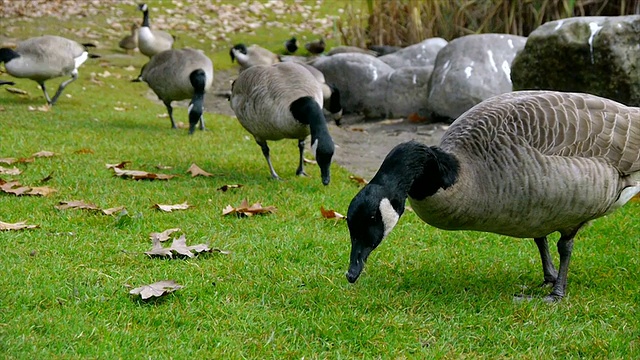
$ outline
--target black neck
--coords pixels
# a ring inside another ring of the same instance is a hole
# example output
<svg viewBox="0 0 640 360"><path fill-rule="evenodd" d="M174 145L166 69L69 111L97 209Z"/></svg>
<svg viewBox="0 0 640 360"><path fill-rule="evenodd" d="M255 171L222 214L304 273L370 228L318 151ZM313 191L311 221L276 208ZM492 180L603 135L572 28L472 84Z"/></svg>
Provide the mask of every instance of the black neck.
<svg viewBox="0 0 640 360"><path fill-rule="evenodd" d="M144 11L143 12L143 20L142 27L149 27L150 29L149 18L149 12L150 11L146 10Z"/></svg>
<svg viewBox="0 0 640 360"><path fill-rule="evenodd" d="M20 57L18 53L13 50L9 48L0 48L0 63L6 63L12 60L12 59Z"/></svg>

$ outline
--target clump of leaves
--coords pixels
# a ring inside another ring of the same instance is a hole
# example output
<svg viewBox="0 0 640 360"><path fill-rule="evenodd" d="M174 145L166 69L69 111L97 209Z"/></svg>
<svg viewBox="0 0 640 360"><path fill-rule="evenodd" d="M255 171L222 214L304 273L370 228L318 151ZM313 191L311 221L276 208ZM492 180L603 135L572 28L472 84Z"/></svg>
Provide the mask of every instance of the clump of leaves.
<svg viewBox="0 0 640 360"><path fill-rule="evenodd" d="M249 205L246 197L238 207L232 207L231 205L227 205L222 212L222 216L227 215L234 214L240 217L249 217L258 214L263 214L274 213L278 210L273 206L263 207L261 203L257 202L250 206Z"/></svg>
<svg viewBox="0 0 640 360"><path fill-rule="evenodd" d="M139 295L143 301L153 297L160 297L173 292L184 287L172 280L163 280L150 284L135 288L130 290L129 294L134 295Z"/></svg>
<svg viewBox="0 0 640 360"><path fill-rule="evenodd" d="M62 201L54 207L59 210L74 209L80 209L92 211L100 212L106 215L112 215L125 209L124 206L115 207L106 209L102 209L95 205L91 203L87 203L83 201Z"/></svg>
<svg viewBox="0 0 640 360"><path fill-rule="evenodd" d="M0 221L0 231L13 230L20 230L25 229L36 228L39 226L37 225L30 225L26 224L26 221L24 221L16 223L8 223Z"/></svg>
<svg viewBox="0 0 640 360"><path fill-rule="evenodd" d="M0 192L12 194L18 196L22 196L26 195L33 196L46 196L52 193L57 191L56 189L44 186L42 187L33 187L25 186L21 185L18 181L13 181L7 182L0 178Z"/></svg>

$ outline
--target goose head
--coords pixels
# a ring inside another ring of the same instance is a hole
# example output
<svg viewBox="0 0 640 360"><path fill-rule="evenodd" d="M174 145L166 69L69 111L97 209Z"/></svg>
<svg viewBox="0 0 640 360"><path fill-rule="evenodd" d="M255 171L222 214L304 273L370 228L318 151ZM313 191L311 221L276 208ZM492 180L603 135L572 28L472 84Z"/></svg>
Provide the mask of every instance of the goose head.
<svg viewBox="0 0 640 360"><path fill-rule="evenodd" d="M297 39L294 37L293 37L285 42L285 46L287 50L290 54L292 54L296 52L298 48L297 43Z"/></svg>
<svg viewBox="0 0 640 360"><path fill-rule="evenodd" d="M12 60L12 59L20 57L20 55L15 51L9 48L0 48L0 63L6 63Z"/></svg>
<svg viewBox="0 0 640 360"><path fill-rule="evenodd" d="M234 62L237 56L236 55L237 53L241 53L246 55L248 51L246 45L245 45L241 43L236 45L230 50L230 55L232 63Z"/></svg>
<svg viewBox="0 0 640 360"><path fill-rule="evenodd" d="M347 215L347 221L352 243L350 258L350 264L346 276L349 282L354 283L358 278L370 253L379 246L382 241L393 229L404 211L404 200L393 199L392 194L383 186L371 183L361 190L354 198L350 204Z"/></svg>
<svg viewBox="0 0 640 360"><path fill-rule="evenodd" d="M142 3L138 4L138 10L143 12L147 12L148 11L148 7L146 3Z"/></svg>

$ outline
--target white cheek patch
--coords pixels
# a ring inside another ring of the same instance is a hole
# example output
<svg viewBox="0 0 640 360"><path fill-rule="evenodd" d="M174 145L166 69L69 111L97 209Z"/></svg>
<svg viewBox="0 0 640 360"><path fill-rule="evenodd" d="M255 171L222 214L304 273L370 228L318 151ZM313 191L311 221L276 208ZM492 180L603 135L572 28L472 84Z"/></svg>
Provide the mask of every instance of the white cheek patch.
<svg viewBox="0 0 640 360"><path fill-rule="evenodd" d="M395 210L387 198L383 198L379 206L384 227L384 232L383 237L384 239L388 235L398 222L400 216Z"/></svg>
<svg viewBox="0 0 640 360"><path fill-rule="evenodd" d="M317 150L318 144L318 140L316 139L314 140L311 146L312 153L315 159Z"/></svg>

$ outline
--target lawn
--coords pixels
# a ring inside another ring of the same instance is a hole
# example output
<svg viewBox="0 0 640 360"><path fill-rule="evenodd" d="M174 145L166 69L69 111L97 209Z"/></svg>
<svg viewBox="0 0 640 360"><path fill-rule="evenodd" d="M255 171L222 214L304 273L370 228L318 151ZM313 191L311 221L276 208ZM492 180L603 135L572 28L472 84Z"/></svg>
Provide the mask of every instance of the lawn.
<svg viewBox="0 0 640 360"><path fill-rule="evenodd" d="M350 243L346 222L322 218L320 206L345 214L350 201L359 189L345 170L333 165L331 185L322 186L317 166L307 165L308 178L296 177L297 149L295 140L271 144L274 167L285 181L273 181L258 146L232 117L205 113L208 130L189 136L186 129L170 130L165 107L149 98L147 85L129 83L146 58L114 56L118 51L104 24L117 13L124 19L140 19L133 2L103 3L100 15L71 24L49 15L35 20L14 18L0 34L19 39L46 33L74 37L83 29L94 31L101 46L94 50L104 58L89 60L52 110L38 111L45 101L35 82L14 80L28 95L13 94L0 87L0 158L22 158L46 149L57 155L14 165L24 173L0 177L30 186L50 186L58 191L48 196L18 196L0 193L0 222L38 224L34 229L0 232L4 256L0 264L0 353L6 358L250 358L343 359L362 358L494 358L543 359L587 358L628 359L640 357L640 280L639 203L633 201L623 209L586 227L577 237L569 276L568 297L556 305L536 301L514 302L513 295L522 291L542 297L549 290L536 288L543 278L534 241L473 232L445 232L427 226L409 211L370 259L358 283L350 285L346 280ZM152 259L143 253L151 249L150 233L179 227L190 245L204 243L230 254L211 252L188 259ZM203 45L217 69L230 69L227 46L236 42L264 42L275 51L292 32L278 29L249 35L227 34L230 39ZM174 280L185 287L156 300L142 301L128 294L131 288L161 280ZM130 161L127 168L179 176L169 180L139 181L117 177L104 165ZM227 205L237 206L243 199L278 208L276 213L243 218L221 215ZM83 200L104 208L126 206L126 212L109 215L83 210L57 210L55 205L70 200ZM169 213L153 208L153 204L178 204L186 201L193 207ZM337 15L344 2L324 1L317 12ZM191 177L186 170L194 163L211 173L213 177ZM198 37L179 31L180 43L196 46ZM175 109L176 120L186 122L185 108ZM216 189L229 184L244 185L224 192ZM168 1L149 4L179 8ZM47 83L51 93L62 79Z"/></svg>

